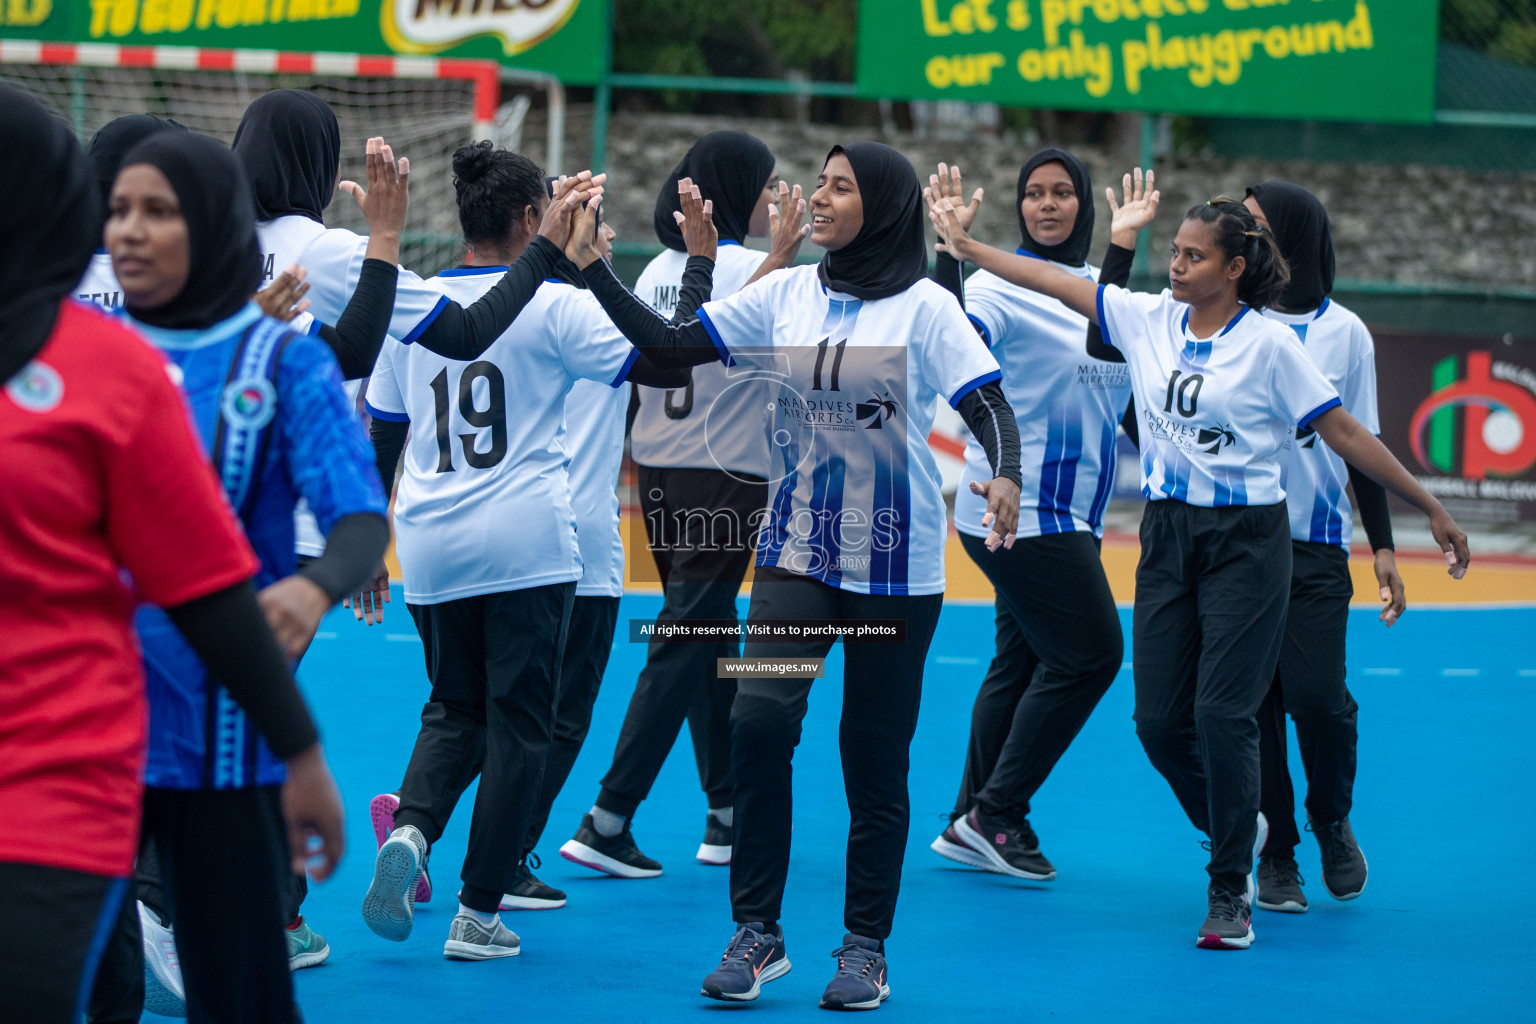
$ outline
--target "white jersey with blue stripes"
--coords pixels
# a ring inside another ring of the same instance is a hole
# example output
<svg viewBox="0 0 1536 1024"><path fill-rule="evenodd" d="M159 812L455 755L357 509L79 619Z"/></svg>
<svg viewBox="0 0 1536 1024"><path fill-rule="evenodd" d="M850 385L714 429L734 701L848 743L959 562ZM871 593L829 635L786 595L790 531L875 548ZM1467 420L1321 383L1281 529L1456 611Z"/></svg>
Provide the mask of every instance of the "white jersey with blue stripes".
<svg viewBox="0 0 1536 1024"><path fill-rule="evenodd" d="M758 540L757 563L811 576L849 592L879 595L926 595L943 593L946 516L939 471L926 441L940 397L955 405L972 389L1000 378L1000 368L950 293L926 279L893 296L869 301L827 290L814 265L777 271L724 299L704 304L699 315L725 363L742 379L757 378L772 383L771 398L755 416L771 443L770 504Z"/></svg>
<svg viewBox="0 0 1536 1024"><path fill-rule="evenodd" d="M583 569L568 473L568 440L564 432L567 398L576 380L594 380L617 391L639 354L612 323L591 294L562 283L546 281L504 334L473 362L451 360L419 347L387 338L369 384L366 407L372 416L412 424L394 512L396 542L407 601L421 605L581 579ZM470 305L499 281L506 267L474 267L445 271L432 282L462 305Z"/></svg>
<svg viewBox="0 0 1536 1024"><path fill-rule="evenodd" d="M1284 450L1318 415L1341 404L1339 394L1308 357L1294 331L1245 307L1211 338L1197 339L1189 329L1189 305L1175 300L1169 291L1154 295L1101 284L1098 295L1098 313L1104 340L1123 351L1130 367L1138 412L1143 490L1150 500L1171 499L1206 507L1275 505L1285 498L1281 474Z"/></svg>
<svg viewBox="0 0 1536 1024"><path fill-rule="evenodd" d="M690 385L685 389L638 388L641 403L631 430L631 455L637 464L650 467L710 469L755 477L767 477L769 458L768 444L759 424L752 422L752 411L766 404L769 392L762 382L734 377L718 363L692 367ZM636 282L634 294L666 318L674 315L688 254L669 249L651 260ZM719 245L712 280L711 299L722 299L740 290L758 269L767 254L724 239Z"/></svg>
<svg viewBox="0 0 1536 1024"><path fill-rule="evenodd" d="M1118 428L1132 390L1129 366L1087 357L1085 343L1088 320L1054 298L1013 285L987 272L978 270L965 282L966 310L1003 369L1002 386L1017 419L1021 448L1021 505L1017 536L1028 537L1078 531L1102 535L1102 516L1113 489ZM955 529L982 538L990 531L980 524L986 510L986 499L969 492L971 482L985 483L994 476L981 445L973 437L967 442L964 469L955 500ZM1054 264L1064 271L1089 280L1097 280L1097 267Z"/></svg>
<svg viewBox="0 0 1536 1024"><path fill-rule="evenodd" d="M624 432L632 385L623 381L616 388L603 381L577 380L565 401L565 447L570 456L568 476L583 572L576 590L577 596L622 596L625 561L617 486L624 450Z"/></svg>
<svg viewBox="0 0 1536 1024"><path fill-rule="evenodd" d="M1295 315L1266 310L1265 317L1289 327L1301 340L1308 356L1341 396L1343 407L1373 434L1380 434L1373 338L1357 315L1328 298L1317 310ZM1348 471L1343 459L1310 429L1300 429L1293 444L1284 453L1281 476L1294 540L1337 545L1347 550L1352 538L1353 512L1347 491Z"/></svg>

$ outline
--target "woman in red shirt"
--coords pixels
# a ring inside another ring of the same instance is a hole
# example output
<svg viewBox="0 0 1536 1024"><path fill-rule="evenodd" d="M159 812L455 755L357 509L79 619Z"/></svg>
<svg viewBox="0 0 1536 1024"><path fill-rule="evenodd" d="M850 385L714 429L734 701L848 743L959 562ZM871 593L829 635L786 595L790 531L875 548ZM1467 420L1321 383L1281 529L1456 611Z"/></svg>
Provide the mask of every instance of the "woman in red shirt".
<svg viewBox="0 0 1536 1024"><path fill-rule="evenodd" d="M125 326L67 297L100 239L100 210L84 159L69 129L26 94L0 83L0 145L30 157L0 163L0 238L0 481L0 805L6 808L7 828L0 831L0 890L7 894L0 925L0 1019L49 1024L80 1018L101 951L113 926L138 845L146 714L142 669L129 618L140 598L162 605L291 766L284 810L296 859L302 862L307 833L320 836L325 875L341 852L339 801L311 721L256 601L250 580L257 563L210 469L164 359Z"/></svg>

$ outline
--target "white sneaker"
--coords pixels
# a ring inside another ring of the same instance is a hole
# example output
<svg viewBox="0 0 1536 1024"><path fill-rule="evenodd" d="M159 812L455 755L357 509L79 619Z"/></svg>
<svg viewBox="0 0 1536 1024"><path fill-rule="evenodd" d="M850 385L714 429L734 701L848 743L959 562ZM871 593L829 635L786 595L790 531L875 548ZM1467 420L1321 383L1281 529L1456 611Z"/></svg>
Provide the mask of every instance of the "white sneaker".
<svg viewBox="0 0 1536 1024"><path fill-rule="evenodd" d="M444 956L451 959L472 960L485 960L520 955L520 941L519 936L504 926L498 914L490 924L484 924L472 915L461 912L454 917L450 927L450 935L444 947Z"/></svg>
<svg viewBox="0 0 1536 1024"><path fill-rule="evenodd" d="M159 918L140 901L138 908L141 926L145 976L145 1009L164 1017L186 1018L187 1014L184 985L173 930L160 923Z"/></svg>
<svg viewBox="0 0 1536 1024"><path fill-rule="evenodd" d="M413 826L403 826L394 830L377 852L373 877L362 906L362 914L367 925L375 934L392 941L405 941L412 931L416 890L428 844L421 833Z"/></svg>

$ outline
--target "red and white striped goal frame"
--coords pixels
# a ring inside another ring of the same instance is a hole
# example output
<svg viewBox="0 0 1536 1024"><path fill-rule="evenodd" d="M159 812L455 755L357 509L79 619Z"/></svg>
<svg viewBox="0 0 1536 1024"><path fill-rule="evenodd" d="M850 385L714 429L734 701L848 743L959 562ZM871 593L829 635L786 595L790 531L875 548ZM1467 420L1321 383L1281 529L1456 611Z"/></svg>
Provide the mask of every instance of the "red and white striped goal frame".
<svg viewBox="0 0 1536 1024"><path fill-rule="evenodd" d="M500 92L500 65L490 60L404 56L389 56L326 52L295 52L249 49L219 49L173 46L143 46L0 39L0 64L20 64L249 72L271 74L302 74L413 79L466 80L474 84L474 138L488 137L497 112Z"/></svg>

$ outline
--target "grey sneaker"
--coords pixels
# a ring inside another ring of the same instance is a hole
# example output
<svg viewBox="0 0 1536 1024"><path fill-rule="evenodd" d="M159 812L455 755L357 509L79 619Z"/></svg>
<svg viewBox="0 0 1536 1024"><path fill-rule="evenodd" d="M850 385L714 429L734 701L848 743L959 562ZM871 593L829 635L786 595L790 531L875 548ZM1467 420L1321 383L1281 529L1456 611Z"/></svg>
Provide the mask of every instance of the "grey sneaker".
<svg viewBox="0 0 1536 1024"><path fill-rule="evenodd" d="M1367 883L1368 864L1355 839L1347 817L1336 822L1321 824L1309 821L1307 827L1316 837L1321 851L1322 877L1325 889L1337 900L1348 901L1360 896Z"/></svg>
<svg viewBox="0 0 1536 1024"><path fill-rule="evenodd" d="M1257 906L1273 912L1304 913L1309 908L1302 888L1305 880L1300 876L1298 864L1294 859L1264 857L1258 862L1257 875Z"/></svg>
<svg viewBox="0 0 1536 1024"><path fill-rule="evenodd" d="M409 937L413 923L415 895L422 867L427 851L427 844L421 833L413 826L403 826L394 830L377 852L373 878L362 906L362 914L367 925L374 933L391 941L404 941Z"/></svg>
<svg viewBox="0 0 1536 1024"><path fill-rule="evenodd" d="M819 1004L822 1008L838 1010L855 1010L876 1009L891 994L887 979L887 966L880 941L849 933L844 936L844 944L831 954L838 960L838 969L826 988Z"/></svg>
<svg viewBox="0 0 1536 1024"><path fill-rule="evenodd" d="M330 950L325 938L312 930L302 914L295 924L285 929L289 967L291 971L317 966L328 958Z"/></svg>
<svg viewBox="0 0 1536 1024"><path fill-rule="evenodd" d="M471 915L461 912L454 917L450 927L450 935L444 947L444 956L451 959L468 960L485 960L520 955L520 938L501 922L499 915L489 924L484 924Z"/></svg>
<svg viewBox="0 0 1536 1024"><path fill-rule="evenodd" d="M1197 936L1197 947L1204 949L1247 949L1255 938L1251 926L1251 909L1246 895L1230 891L1212 882L1208 888L1208 915Z"/></svg>

